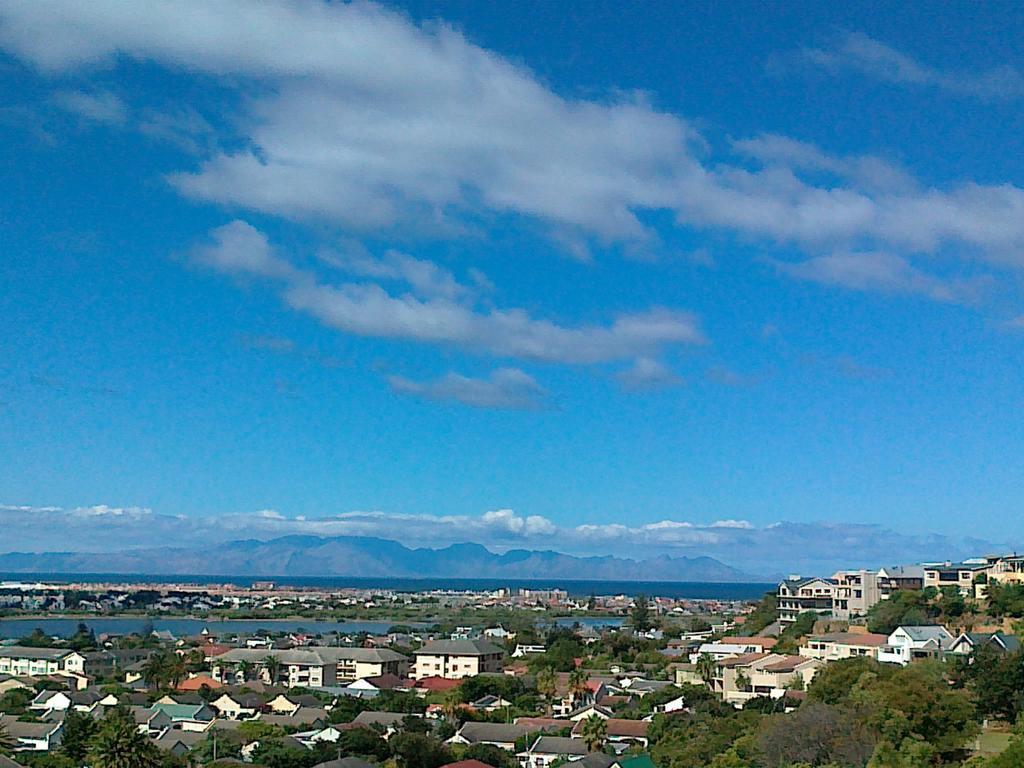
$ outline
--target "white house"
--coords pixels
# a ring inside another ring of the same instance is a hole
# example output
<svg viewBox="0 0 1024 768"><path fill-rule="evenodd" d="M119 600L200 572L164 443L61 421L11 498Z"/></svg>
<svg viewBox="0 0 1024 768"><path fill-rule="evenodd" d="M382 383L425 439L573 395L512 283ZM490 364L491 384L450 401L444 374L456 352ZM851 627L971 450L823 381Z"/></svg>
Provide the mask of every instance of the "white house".
<svg viewBox="0 0 1024 768"><path fill-rule="evenodd" d="M921 626L901 626L888 636L887 644L879 648L877 658L881 662L905 665L916 659L940 657L953 646L955 639L952 634L941 625L925 625Z"/></svg>

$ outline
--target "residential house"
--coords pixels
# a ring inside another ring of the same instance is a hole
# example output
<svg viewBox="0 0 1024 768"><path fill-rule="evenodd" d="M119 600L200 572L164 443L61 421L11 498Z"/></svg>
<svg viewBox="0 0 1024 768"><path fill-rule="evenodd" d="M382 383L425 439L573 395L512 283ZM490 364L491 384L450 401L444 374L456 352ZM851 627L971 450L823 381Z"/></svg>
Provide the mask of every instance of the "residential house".
<svg viewBox="0 0 1024 768"><path fill-rule="evenodd" d="M948 653L967 655L981 648L987 648L1001 654L1008 653L1015 653L1021 649L1020 638L1014 635L1007 635L1000 631L989 633L973 632L961 634L949 647Z"/></svg>
<svg viewBox="0 0 1024 768"><path fill-rule="evenodd" d="M863 632L838 632L811 636L805 640L799 651L800 656L828 661L833 661L853 657L866 656L877 659L880 649L888 643L888 636L879 634Z"/></svg>
<svg viewBox="0 0 1024 768"><path fill-rule="evenodd" d="M779 620L783 626L793 623L802 613L811 612L824 616L831 615L834 608L834 601L836 594L836 583L830 579L813 577L803 578L799 576L792 576L780 582L777 593Z"/></svg>
<svg viewBox="0 0 1024 768"><path fill-rule="evenodd" d="M536 654L542 654L546 652L546 646L542 644L518 644L510 656L517 659L527 655Z"/></svg>
<svg viewBox="0 0 1024 768"><path fill-rule="evenodd" d="M941 658L956 640L945 627L938 625L928 625L926 626L900 626L890 634L886 644L879 649L878 661L905 665L914 660L926 658Z"/></svg>
<svg viewBox="0 0 1024 768"><path fill-rule="evenodd" d="M252 718L265 707L263 699L257 694L250 692L235 692L231 693L224 693L210 702L210 706L216 711L219 717L235 720Z"/></svg>
<svg viewBox="0 0 1024 768"><path fill-rule="evenodd" d="M451 679L460 679L484 673L502 673L503 650L485 639L462 639L460 640L437 640L427 643L415 652L414 676L419 679L431 676L438 676Z"/></svg>
<svg viewBox="0 0 1024 768"><path fill-rule="evenodd" d="M713 659L718 660L738 655L753 653L760 653L769 651L777 643L777 639L765 637L726 637L718 641L702 643L689 657L692 665L704 654L709 654Z"/></svg>
<svg viewBox="0 0 1024 768"><path fill-rule="evenodd" d="M350 726L370 728L374 730L381 730L387 738L401 730L406 717L420 717L416 715L411 715L404 713L393 712L363 711L352 722Z"/></svg>
<svg viewBox="0 0 1024 768"><path fill-rule="evenodd" d="M617 718L609 718L604 720L606 729L606 741L610 743L633 744L646 748L648 744L647 732L650 725L649 721ZM586 720L579 720L574 725L571 734L571 738L582 738Z"/></svg>
<svg viewBox="0 0 1024 768"><path fill-rule="evenodd" d="M1012 583L1019 584L1024 583L1024 556L1014 554L995 558L991 568L988 573L989 579L1001 583Z"/></svg>
<svg viewBox="0 0 1024 768"><path fill-rule="evenodd" d="M512 706L512 702L500 696L494 695L486 695L470 703L470 706L475 710L487 712L493 712L498 710L507 708Z"/></svg>
<svg viewBox="0 0 1024 768"><path fill-rule="evenodd" d="M63 730L63 721L26 722L13 715L0 715L0 731L4 731L14 744L13 751L38 752L47 752L59 746Z"/></svg>
<svg viewBox="0 0 1024 768"><path fill-rule="evenodd" d="M881 600L878 571L860 569L851 571L837 571L831 579L835 584L832 614L835 618L845 620L866 615L869 609Z"/></svg>
<svg viewBox="0 0 1024 768"><path fill-rule="evenodd" d="M448 739L446 743L471 745L480 744L487 744L511 751L515 751L515 744L517 740L531 733L533 729L524 724L512 724L466 721L453 736Z"/></svg>
<svg viewBox="0 0 1024 768"><path fill-rule="evenodd" d="M582 739L542 735L537 738L527 750L516 754L522 768L549 768L554 762L571 761L578 760L588 755L590 751Z"/></svg>

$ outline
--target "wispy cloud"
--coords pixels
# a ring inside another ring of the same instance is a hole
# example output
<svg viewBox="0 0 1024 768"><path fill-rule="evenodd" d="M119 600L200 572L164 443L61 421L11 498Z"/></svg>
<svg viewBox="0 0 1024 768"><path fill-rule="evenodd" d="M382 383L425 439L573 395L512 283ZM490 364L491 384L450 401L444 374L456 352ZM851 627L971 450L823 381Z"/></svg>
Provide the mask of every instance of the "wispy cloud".
<svg viewBox="0 0 1024 768"><path fill-rule="evenodd" d="M407 514L381 511L351 511L315 517L289 516L274 510L223 513L204 517L161 514L142 507L95 506L72 508L0 505L0 521L6 533L1 551L107 551L154 546L202 546L239 539L265 539L294 534L325 536L370 536L397 540L409 546L441 546L470 540L500 551L510 548L552 549L574 554L613 554L636 557L709 555L748 571L826 573L838 567L870 566L969 556L983 550L1012 549L1013 542L962 540L928 533L904 534L875 525L840 522L782 522L760 527L740 518L700 522L667 518L649 523L595 523L564 527L541 515L524 515L503 507L476 515ZM42 526L53 533L43 543L38 534Z"/></svg>
<svg viewBox="0 0 1024 768"><path fill-rule="evenodd" d="M653 358L643 357L635 360L632 366L617 373L616 377L624 389L635 392L659 389L681 385L685 380L663 362Z"/></svg>
<svg viewBox="0 0 1024 768"><path fill-rule="evenodd" d="M387 381L394 392L440 402L456 402L478 408L513 410L537 410L544 407L545 392L533 377L516 368L500 368L491 373L488 378L474 378L451 372L438 379L429 381L417 381L399 376L390 376Z"/></svg>
<svg viewBox="0 0 1024 768"><path fill-rule="evenodd" d="M892 84L933 88L953 94L988 100L1001 100L1016 99L1024 96L1024 76L1011 65L998 65L984 69L942 68L925 64L882 42L861 33L849 33L833 48L814 48L803 51L803 57L814 65L831 71L852 70Z"/></svg>
<svg viewBox="0 0 1024 768"><path fill-rule="evenodd" d="M53 103L62 109L90 121L116 126L124 126L129 118L129 110L120 97L108 91L59 91L52 96Z"/></svg>
<svg viewBox="0 0 1024 768"><path fill-rule="evenodd" d="M957 278L943 279L916 268L907 260L893 254L871 252L867 253L839 253L817 257L798 263L778 263L781 272L797 279L847 288L852 290L921 295L936 301L952 303L975 303L991 282L991 278L980 276L967 279Z"/></svg>
<svg viewBox="0 0 1024 768"><path fill-rule="evenodd" d="M420 294L429 285L424 298L411 293L392 292L375 282L322 283L313 272L299 268L278 254L265 235L247 223L236 220L211 232L212 243L196 248L195 257L199 262L227 274L265 278L282 283L282 296L288 307L313 317L330 327L355 335L409 340L427 344L448 344L489 355L568 364L591 364L633 357L638 351L656 351L664 346L701 344L705 341L695 318L687 312L656 307L638 313L618 315L609 325L572 327L534 318L523 309L476 308L471 296L459 301L443 294L450 291L448 277L441 268L424 261L403 256L359 264L364 274L372 270L401 282L418 284ZM446 287L438 296L438 286Z"/></svg>

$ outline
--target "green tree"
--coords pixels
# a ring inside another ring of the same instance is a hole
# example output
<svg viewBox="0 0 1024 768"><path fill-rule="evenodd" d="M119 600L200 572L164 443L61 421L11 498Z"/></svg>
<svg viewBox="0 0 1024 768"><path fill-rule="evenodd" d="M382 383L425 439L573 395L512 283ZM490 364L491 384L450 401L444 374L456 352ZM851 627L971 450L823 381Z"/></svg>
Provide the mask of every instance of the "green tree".
<svg viewBox="0 0 1024 768"><path fill-rule="evenodd" d="M271 684L275 684L278 680L281 664L278 658L270 653L263 660L263 665L267 672Z"/></svg>
<svg viewBox="0 0 1024 768"><path fill-rule="evenodd" d="M588 681L590 676L581 668L577 666L570 674L568 679L569 689L573 697L574 701L578 701L589 693Z"/></svg>
<svg viewBox="0 0 1024 768"><path fill-rule="evenodd" d="M715 677L717 670L717 661L710 653L704 652L699 655L696 662L696 672L708 687L710 687Z"/></svg>
<svg viewBox="0 0 1024 768"><path fill-rule="evenodd" d="M544 697L546 710L547 714L550 715L552 708L552 702L557 690L557 679L553 670L549 667L545 667L538 672L535 679L535 683L538 693Z"/></svg>
<svg viewBox="0 0 1024 768"><path fill-rule="evenodd" d="M589 751L594 752L599 751L603 745L607 734L607 724L604 718L597 715L592 715L583 722L581 730L581 736Z"/></svg>
<svg viewBox="0 0 1024 768"><path fill-rule="evenodd" d="M452 753L448 746L428 735L415 733L401 733L391 737L389 744L400 768L438 768L452 761L453 757Z"/></svg>
<svg viewBox="0 0 1024 768"><path fill-rule="evenodd" d="M91 743L99 728L99 723L90 716L70 708L64 719L60 748L77 766L83 764L89 752Z"/></svg>
<svg viewBox="0 0 1024 768"><path fill-rule="evenodd" d="M475 744L468 747L463 754L463 759L480 761L495 768L518 768L518 762L509 751L490 744Z"/></svg>
<svg viewBox="0 0 1024 768"><path fill-rule="evenodd" d="M139 732L133 717L123 708L116 708L108 712L92 742L88 758L90 768L157 768L162 761L158 748L147 736Z"/></svg>
<svg viewBox="0 0 1024 768"><path fill-rule="evenodd" d="M650 610L648 600L645 594L641 593L636 595L631 613L631 622L633 629L637 632L643 632L651 628Z"/></svg>

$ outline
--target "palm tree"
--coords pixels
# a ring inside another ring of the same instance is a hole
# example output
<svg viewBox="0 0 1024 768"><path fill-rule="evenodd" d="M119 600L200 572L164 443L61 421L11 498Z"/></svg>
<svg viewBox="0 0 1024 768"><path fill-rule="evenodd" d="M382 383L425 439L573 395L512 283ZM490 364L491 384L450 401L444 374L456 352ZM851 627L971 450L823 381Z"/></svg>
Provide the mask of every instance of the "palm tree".
<svg viewBox="0 0 1024 768"><path fill-rule="evenodd" d="M165 651L150 655L146 660L142 670L143 678L147 685L151 687L158 687L166 681L167 660Z"/></svg>
<svg viewBox="0 0 1024 768"><path fill-rule="evenodd" d="M269 681L272 686L277 681L281 665L280 661L273 655L268 655L263 659L262 663L269 677Z"/></svg>
<svg viewBox="0 0 1024 768"><path fill-rule="evenodd" d="M581 731L581 735L589 752L596 752L600 750L607 735L607 725L604 719L597 715L592 715L583 721Z"/></svg>
<svg viewBox="0 0 1024 768"><path fill-rule="evenodd" d="M460 693L458 688L453 688L445 693L442 702L442 708L445 718L450 722L454 721L455 716L462 702Z"/></svg>
<svg viewBox="0 0 1024 768"><path fill-rule="evenodd" d="M139 732L133 718L123 708L115 708L105 717L102 725L93 742L88 764L93 768L156 768L162 763L158 747L145 735Z"/></svg>
<svg viewBox="0 0 1024 768"><path fill-rule="evenodd" d="M713 656L707 652L700 654L696 662L696 669L697 673L707 686L711 687L711 683L715 676L717 669L717 663Z"/></svg>
<svg viewBox="0 0 1024 768"><path fill-rule="evenodd" d="M172 652L168 654L165 667L165 677L170 686L176 688L187 675L187 666L183 657L176 653Z"/></svg>
<svg viewBox="0 0 1024 768"><path fill-rule="evenodd" d="M574 700L581 699L589 692L588 681L588 676L582 668L576 667L570 674L568 680L570 690L573 696Z"/></svg>
<svg viewBox="0 0 1024 768"><path fill-rule="evenodd" d="M252 670L252 663L246 660L241 660L237 666L237 672L240 673L243 683L249 680Z"/></svg>
<svg viewBox="0 0 1024 768"><path fill-rule="evenodd" d="M537 673L535 682L537 691L545 698L546 712L550 716L552 708L552 700L557 691L557 679L553 670L549 667L545 667Z"/></svg>

